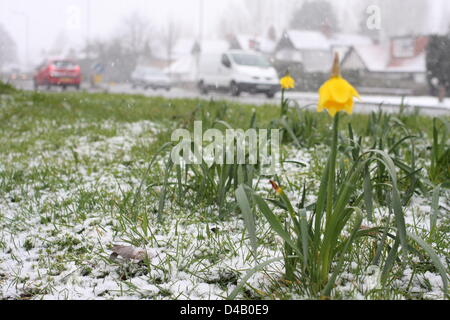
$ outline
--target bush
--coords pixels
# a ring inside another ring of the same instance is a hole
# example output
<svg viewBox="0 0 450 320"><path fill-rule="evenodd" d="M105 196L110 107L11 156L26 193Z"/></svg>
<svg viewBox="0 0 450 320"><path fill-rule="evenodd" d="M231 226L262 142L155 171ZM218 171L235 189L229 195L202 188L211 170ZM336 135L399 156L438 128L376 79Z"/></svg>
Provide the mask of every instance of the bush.
<svg viewBox="0 0 450 320"><path fill-rule="evenodd" d="M10 84L6 84L1 81L0 82L0 94L7 94L11 93L16 92L16 89L12 86Z"/></svg>

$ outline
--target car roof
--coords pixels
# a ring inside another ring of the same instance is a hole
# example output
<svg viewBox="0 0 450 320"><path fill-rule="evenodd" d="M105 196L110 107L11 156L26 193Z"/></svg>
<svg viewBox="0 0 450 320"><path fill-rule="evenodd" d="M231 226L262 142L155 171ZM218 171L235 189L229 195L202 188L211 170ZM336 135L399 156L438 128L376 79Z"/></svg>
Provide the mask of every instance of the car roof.
<svg viewBox="0 0 450 320"><path fill-rule="evenodd" d="M48 56L44 58L47 61L58 61L71 60L60 56Z"/></svg>
<svg viewBox="0 0 450 320"><path fill-rule="evenodd" d="M50 59L47 61L52 62L67 62L76 63L76 61L72 59Z"/></svg>

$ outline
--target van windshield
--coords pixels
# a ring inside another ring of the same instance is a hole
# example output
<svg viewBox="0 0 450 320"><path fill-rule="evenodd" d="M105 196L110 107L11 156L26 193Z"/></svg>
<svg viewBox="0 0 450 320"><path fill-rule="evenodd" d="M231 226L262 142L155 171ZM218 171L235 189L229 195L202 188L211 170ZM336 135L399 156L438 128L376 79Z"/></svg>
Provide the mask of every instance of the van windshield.
<svg viewBox="0 0 450 320"><path fill-rule="evenodd" d="M271 67L271 65L267 59L262 56L249 54L231 54L232 57L235 63L239 65L245 66L249 66L267 68Z"/></svg>

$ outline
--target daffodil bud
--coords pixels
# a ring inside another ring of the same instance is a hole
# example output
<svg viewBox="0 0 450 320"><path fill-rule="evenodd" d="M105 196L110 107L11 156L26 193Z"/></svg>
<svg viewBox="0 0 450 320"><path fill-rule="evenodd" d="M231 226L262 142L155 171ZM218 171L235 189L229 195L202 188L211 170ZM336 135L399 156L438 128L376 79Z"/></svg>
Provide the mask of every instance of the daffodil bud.
<svg viewBox="0 0 450 320"><path fill-rule="evenodd" d="M276 192L278 194L282 194L283 191L281 187L275 182L271 180L270 182L272 186L272 187Z"/></svg>

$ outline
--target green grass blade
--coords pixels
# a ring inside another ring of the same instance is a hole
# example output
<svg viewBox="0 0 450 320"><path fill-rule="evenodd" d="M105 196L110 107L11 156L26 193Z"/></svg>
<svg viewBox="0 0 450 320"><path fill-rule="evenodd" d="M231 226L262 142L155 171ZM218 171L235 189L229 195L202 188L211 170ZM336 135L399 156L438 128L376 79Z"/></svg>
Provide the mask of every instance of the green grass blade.
<svg viewBox="0 0 450 320"><path fill-rule="evenodd" d="M300 220L301 236L303 255L303 267L304 271L307 268L308 264L309 239L308 224L306 213L306 210L302 209L300 213Z"/></svg>
<svg viewBox="0 0 450 320"><path fill-rule="evenodd" d="M328 281L326 286L323 291L322 296L329 297L334 286L337 278L340 273L345 262L345 256L349 251L356 238L357 235L361 227L363 219L361 213L359 212L356 219L352 232L350 236L347 240L345 244L344 248L340 253L340 257L338 263L333 272L332 275Z"/></svg>
<svg viewBox="0 0 450 320"><path fill-rule="evenodd" d="M161 193L159 200L158 213L158 221L161 222L163 215L163 211L164 211L167 194L167 189L168 183L172 169L174 165L173 161L169 158L169 159L166 166L165 174L163 187Z"/></svg>
<svg viewBox="0 0 450 320"><path fill-rule="evenodd" d="M399 237L397 236L393 246L389 252L389 253L384 265L382 275L382 283L385 283L387 280L387 278L391 271L398 256L398 251L400 243Z"/></svg>
<svg viewBox="0 0 450 320"><path fill-rule="evenodd" d="M368 167L366 167L364 179L364 199L365 205L367 212L369 221L373 222L373 215L374 211L373 200L373 191L372 184L370 176L370 171Z"/></svg>
<svg viewBox="0 0 450 320"><path fill-rule="evenodd" d="M240 185L236 191L236 197L237 201L242 213L244 220L245 225L249 234L254 256L256 257L257 253L257 244L256 229L254 215L248 198L245 189L244 185Z"/></svg>
<svg viewBox="0 0 450 320"><path fill-rule="evenodd" d="M447 295L448 291L448 279L447 272L448 272L433 249L432 247L419 237L413 234L409 233L408 232L408 237L415 241L428 255L432 261L434 265L439 272L441 276L443 282L444 288L444 294Z"/></svg>
<svg viewBox="0 0 450 320"><path fill-rule="evenodd" d="M397 228L399 235L401 244L403 249L407 249L406 225L402 208L400 195L399 193L397 175L395 169L395 165L391 157L385 152L378 150L370 150L369 152L377 154L382 157L378 160L383 163L388 171L392 181L392 207L394 212Z"/></svg>
<svg viewBox="0 0 450 320"><path fill-rule="evenodd" d="M438 217L439 215L439 202L441 190L441 184L434 189L433 194L431 205L431 215L430 219L431 233L433 235L436 229Z"/></svg>
<svg viewBox="0 0 450 320"><path fill-rule="evenodd" d="M278 258L271 259L263 263L258 265L247 273L245 277L242 280L230 294L227 298L227 300L234 300L247 282L254 274L260 271L269 265L273 263L279 261L281 261L285 258L281 257L280 257Z"/></svg>
<svg viewBox="0 0 450 320"><path fill-rule="evenodd" d="M290 234L286 231L279 219L273 214L272 210L268 207L266 202L259 196L255 194L254 197L256 203L263 214L264 215L274 231L287 243L293 248L295 252L301 255L300 250L295 243L291 238Z"/></svg>
<svg viewBox="0 0 450 320"><path fill-rule="evenodd" d="M314 229L315 236L314 243L318 243L320 239L320 232L323 218L323 214L325 210L326 201L326 197L328 178L329 165L328 162L323 173L322 174L321 182L318 196L315 209L315 231Z"/></svg>

